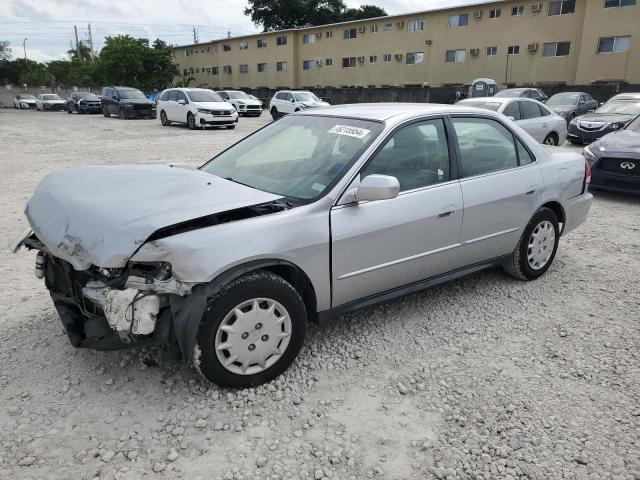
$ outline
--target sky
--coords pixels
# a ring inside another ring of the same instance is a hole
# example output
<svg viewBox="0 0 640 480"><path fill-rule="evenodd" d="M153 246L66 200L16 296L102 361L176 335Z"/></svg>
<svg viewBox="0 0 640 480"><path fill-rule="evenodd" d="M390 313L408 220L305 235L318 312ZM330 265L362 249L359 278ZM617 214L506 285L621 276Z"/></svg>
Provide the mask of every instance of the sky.
<svg viewBox="0 0 640 480"><path fill-rule="evenodd" d="M151 39L160 38L171 44L178 45L193 43L193 27L195 26L200 42L226 37L229 32L235 36L261 31L243 12L247 4L246 0L116 0L1 0L0 5L0 41L10 41L14 57L22 57L24 38L27 58L37 61L46 61L67 58L67 52L74 42L74 24L78 29L78 38L82 41L88 39L88 25L91 24L94 49L99 50L104 44L104 37L108 35L124 34ZM356 7L363 3L377 5L384 8L389 15L466 4L480 3L480 0L345 0L348 7Z"/></svg>

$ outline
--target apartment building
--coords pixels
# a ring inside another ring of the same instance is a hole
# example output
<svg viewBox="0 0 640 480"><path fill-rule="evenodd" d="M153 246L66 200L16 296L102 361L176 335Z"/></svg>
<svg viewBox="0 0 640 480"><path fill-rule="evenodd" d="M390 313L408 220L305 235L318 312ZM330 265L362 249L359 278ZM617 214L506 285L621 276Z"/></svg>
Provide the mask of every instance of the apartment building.
<svg viewBox="0 0 640 480"><path fill-rule="evenodd" d="M500 84L583 84L605 82L640 83L640 3L635 0L549 0L540 2L509 0L488 2L464 7L431 10L364 20L257 34L177 47L174 51L174 60L181 74L196 79L192 84L214 88L260 88L363 87L468 85L477 77L493 78Z"/></svg>

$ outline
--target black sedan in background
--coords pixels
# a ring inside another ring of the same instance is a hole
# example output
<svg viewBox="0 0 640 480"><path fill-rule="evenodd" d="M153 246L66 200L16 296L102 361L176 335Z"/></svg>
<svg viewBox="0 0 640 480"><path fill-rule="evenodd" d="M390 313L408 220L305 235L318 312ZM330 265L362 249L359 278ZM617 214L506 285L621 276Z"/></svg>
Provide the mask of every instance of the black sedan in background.
<svg viewBox="0 0 640 480"><path fill-rule="evenodd" d="M568 138L571 143L576 144L589 144L599 139L609 133L622 129L637 116L640 115L640 100L631 98L627 100L624 99L609 101L592 113L581 116L574 119L569 123L568 132Z"/></svg>
<svg viewBox="0 0 640 480"><path fill-rule="evenodd" d="M553 95L546 103L549 108L569 122L578 116L586 114L597 109L599 105L597 101L593 99L590 95L584 92L564 92Z"/></svg>
<svg viewBox="0 0 640 480"><path fill-rule="evenodd" d="M66 109L69 114L76 112L80 114L87 113L102 113L102 105L100 97L90 92L73 92L66 100Z"/></svg>
<svg viewBox="0 0 640 480"><path fill-rule="evenodd" d="M592 169L591 188L598 189L640 194L640 115L623 129L608 134L584 149L583 154L590 164Z"/></svg>

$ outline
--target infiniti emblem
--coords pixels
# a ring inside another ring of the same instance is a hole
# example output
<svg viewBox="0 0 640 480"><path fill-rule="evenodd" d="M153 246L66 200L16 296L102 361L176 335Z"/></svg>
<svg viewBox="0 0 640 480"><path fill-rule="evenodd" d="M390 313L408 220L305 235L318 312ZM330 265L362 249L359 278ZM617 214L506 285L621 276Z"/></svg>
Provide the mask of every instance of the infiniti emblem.
<svg viewBox="0 0 640 480"><path fill-rule="evenodd" d="M620 165L622 169L633 170L636 166L634 163L630 162L624 162Z"/></svg>

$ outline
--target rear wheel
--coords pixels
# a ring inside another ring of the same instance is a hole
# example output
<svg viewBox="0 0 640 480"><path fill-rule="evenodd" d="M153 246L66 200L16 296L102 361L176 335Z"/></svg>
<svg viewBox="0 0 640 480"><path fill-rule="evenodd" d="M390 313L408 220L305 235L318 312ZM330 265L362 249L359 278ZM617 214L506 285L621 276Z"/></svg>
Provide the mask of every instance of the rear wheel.
<svg viewBox="0 0 640 480"><path fill-rule="evenodd" d="M235 129L236 125L227 125L226 128L229 129Z"/></svg>
<svg viewBox="0 0 640 480"><path fill-rule="evenodd" d="M273 120L277 120L279 117L279 113L276 107L273 107L270 111L271 115Z"/></svg>
<svg viewBox="0 0 640 480"><path fill-rule="evenodd" d="M545 138L543 142L545 145L558 146L559 142L559 138L554 132L550 132Z"/></svg>
<svg viewBox="0 0 640 480"><path fill-rule="evenodd" d="M67 105L66 109L68 114L72 114L72 112L71 107Z"/></svg>
<svg viewBox="0 0 640 480"><path fill-rule="evenodd" d="M187 115L187 124L188 128L193 130L194 129L196 128L196 124L195 117L190 111Z"/></svg>
<svg viewBox="0 0 640 480"><path fill-rule="evenodd" d="M196 346L193 353L193 363L201 374L210 381L225 387L243 388L267 382L282 373L294 361L302 346L306 330L307 318L305 306L297 290L282 278L267 271L257 271L234 280L210 299L200 327Z"/></svg>
<svg viewBox="0 0 640 480"><path fill-rule="evenodd" d="M171 123L168 119L166 114L164 110L163 109L160 113L160 117L161 123L163 126L169 126Z"/></svg>
<svg viewBox="0 0 640 480"><path fill-rule="evenodd" d="M505 271L511 275L522 280L534 280L541 276L549 269L556 255L559 239L559 225L557 215L550 209L545 207L538 210L527 225L508 263L504 265Z"/></svg>

